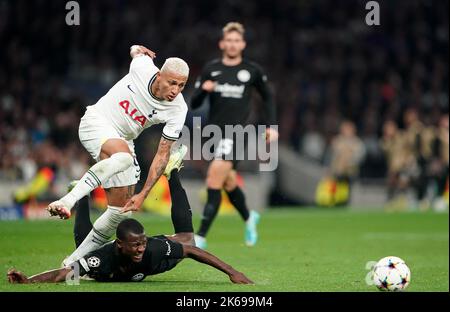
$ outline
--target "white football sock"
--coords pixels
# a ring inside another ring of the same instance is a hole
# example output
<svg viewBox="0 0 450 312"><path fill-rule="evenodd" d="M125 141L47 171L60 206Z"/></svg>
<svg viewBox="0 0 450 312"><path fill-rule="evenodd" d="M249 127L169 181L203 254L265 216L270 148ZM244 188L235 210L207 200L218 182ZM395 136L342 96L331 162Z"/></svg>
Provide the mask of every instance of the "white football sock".
<svg viewBox="0 0 450 312"><path fill-rule="evenodd" d="M64 265L68 266L72 263L78 260L90 252L99 248L109 241L114 235L116 231L118 224L123 220L130 217L132 213L130 211L126 213L120 213L121 207L108 206L108 209L97 219L93 225L93 228L84 240L80 245L69 257L64 260Z"/></svg>
<svg viewBox="0 0 450 312"><path fill-rule="evenodd" d="M110 177L127 169L133 164L133 158L130 153L120 152L114 154L109 158L100 161L90 168L70 192L60 199L68 209L72 208L78 200L89 194L93 190L109 179Z"/></svg>

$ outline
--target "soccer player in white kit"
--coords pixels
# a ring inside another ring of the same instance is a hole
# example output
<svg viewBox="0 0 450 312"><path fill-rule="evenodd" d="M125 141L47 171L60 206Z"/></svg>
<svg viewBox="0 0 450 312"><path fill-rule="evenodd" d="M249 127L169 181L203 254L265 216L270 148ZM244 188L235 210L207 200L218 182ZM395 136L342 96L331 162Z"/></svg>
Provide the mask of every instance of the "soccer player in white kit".
<svg viewBox="0 0 450 312"><path fill-rule="evenodd" d="M114 234L118 224L133 212L138 210L154 185L163 173L168 163L172 144L179 138L187 113L187 106L181 92L184 88L188 79L189 67L181 58L168 58L160 70L153 64L154 52L142 46L135 45L130 48L131 62L129 72L119 81L94 105L88 106L79 126L79 137L81 142L97 163L89 169L70 192L60 199L50 204L47 209L51 215L66 219L70 218L70 211L77 201L89 194L92 190L101 185L107 192L108 208L95 222L90 233L73 254L66 259L63 263L71 263L106 243ZM151 164L145 184L140 193L134 195L134 188L139 179L140 169L135 157L133 140L147 127L165 122L157 152Z"/></svg>

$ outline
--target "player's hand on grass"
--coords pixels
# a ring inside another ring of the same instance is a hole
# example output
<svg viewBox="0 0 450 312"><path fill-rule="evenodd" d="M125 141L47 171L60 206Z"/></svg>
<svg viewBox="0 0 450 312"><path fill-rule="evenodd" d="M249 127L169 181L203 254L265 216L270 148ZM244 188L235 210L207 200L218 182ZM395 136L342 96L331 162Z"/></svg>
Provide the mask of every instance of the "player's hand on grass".
<svg viewBox="0 0 450 312"><path fill-rule="evenodd" d="M125 213L129 211L138 211L141 207L145 199L145 197L143 194L139 193L140 194L133 195L128 201L123 208L122 207L121 213Z"/></svg>
<svg viewBox="0 0 450 312"><path fill-rule="evenodd" d="M254 284L254 282L248 278L242 273L237 271L235 271L229 275L231 281L236 284Z"/></svg>
<svg viewBox="0 0 450 312"><path fill-rule="evenodd" d="M278 140L279 135L278 131L272 128L267 128L265 134L265 138L267 143L272 142Z"/></svg>
<svg viewBox="0 0 450 312"><path fill-rule="evenodd" d="M207 92L211 92L214 91L215 85L216 87L216 82L215 82L211 80L206 80L202 85L202 89Z"/></svg>
<svg viewBox="0 0 450 312"><path fill-rule="evenodd" d="M10 269L7 274L8 279L9 283L15 283L22 284L27 283L29 282L27 276L21 272L16 270L17 269Z"/></svg>
<svg viewBox="0 0 450 312"><path fill-rule="evenodd" d="M133 58L138 55L141 54L147 55L153 59L156 57L156 53L145 47L141 45L133 45L130 49L130 54Z"/></svg>

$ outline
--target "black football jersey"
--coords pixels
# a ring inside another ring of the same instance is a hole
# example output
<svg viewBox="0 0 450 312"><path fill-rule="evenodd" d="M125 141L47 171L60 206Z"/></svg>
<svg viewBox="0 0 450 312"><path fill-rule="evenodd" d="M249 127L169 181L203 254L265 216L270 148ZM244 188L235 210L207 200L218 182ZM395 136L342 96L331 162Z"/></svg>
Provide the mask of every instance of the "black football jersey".
<svg viewBox="0 0 450 312"><path fill-rule="evenodd" d="M86 274L98 281L105 282L127 282L132 281L136 282L141 281L147 276L161 273L171 270L183 257L183 248L181 244L170 240L163 235L148 237L146 249L141 262L135 263L118 253L115 241L108 243L96 250L89 253L77 262L80 269L80 275L82 276Z"/></svg>
<svg viewBox="0 0 450 312"><path fill-rule="evenodd" d="M275 124L275 108L272 102L272 96L269 88L267 84L267 78L260 66L245 59L239 65L233 66L225 66L219 58L207 64L203 69L201 75L196 81L195 87L196 89L191 100L191 107L194 109L202 105L204 99L208 96L210 104L209 117L209 123L221 126L230 125L246 124L251 110L250 101L252 89L256 89L260 94L263 100L266 113L266 125L270 125ZM211 80L217 83L213 92L209 93L203 90L201 86L207 80Z"/></svg>

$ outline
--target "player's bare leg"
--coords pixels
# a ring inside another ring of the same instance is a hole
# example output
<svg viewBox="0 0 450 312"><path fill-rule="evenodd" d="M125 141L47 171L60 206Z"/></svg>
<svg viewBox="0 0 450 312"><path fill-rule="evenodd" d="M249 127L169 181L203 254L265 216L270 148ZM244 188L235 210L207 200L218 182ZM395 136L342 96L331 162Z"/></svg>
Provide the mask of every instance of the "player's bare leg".
<svg viewBox="0 0 450 312"><path fill-rule="evenodd" d="M237 181L237 174L236 170L232 169L227 176L224 184L224 188L226 192L230 192L234 190L237 186L238 188Z"/></svg>
<svg viewBox="0 0 450 312"><path fill-rule="evenodd" d="M132 156L127 143L121 139L108 139L102 146L100 157L101 161L92 166L83 176L73 189L61 199L51 203L47 209L52 216L58 216L62 219L68 219L70 216L70 211L77 201L90 193L94 189L114 175L127 169L133 165L133 156Z"/></svg>
<svg viewBox="0 0 450 312"><path fill-rule="evenodd" d="M237 184L237 174L235 170L231 170L225 182L224 188L230 200L230 201L237 210L244 221L246 225L245 232L245 244L248 246L254 246L258 240L257 225L259 222L260 214L254 210L249 211L247 207L244 194L241 189Z"/></svg>
<svg viewBox="0 0 450 312"><path fill-rule="evenodd" d="M221 190L223 187L228 175L232 169L233 165L231 161L216 159L211 162L208 170L206 182L208 190L207 202L204 209L200 228L195 236L195 240L197 247L204 249L206 248L206 238L205 238L210 227L217 214L221 200Z"/></svg>
<svg viewBox="0 0 450 312"><path fill-rule="evenodd" d="M232 162L227 160L215 159L210 164L207 174L206 184L208 188L217 189L222 189L224 185L225 181L232 169Z"/></svg>

